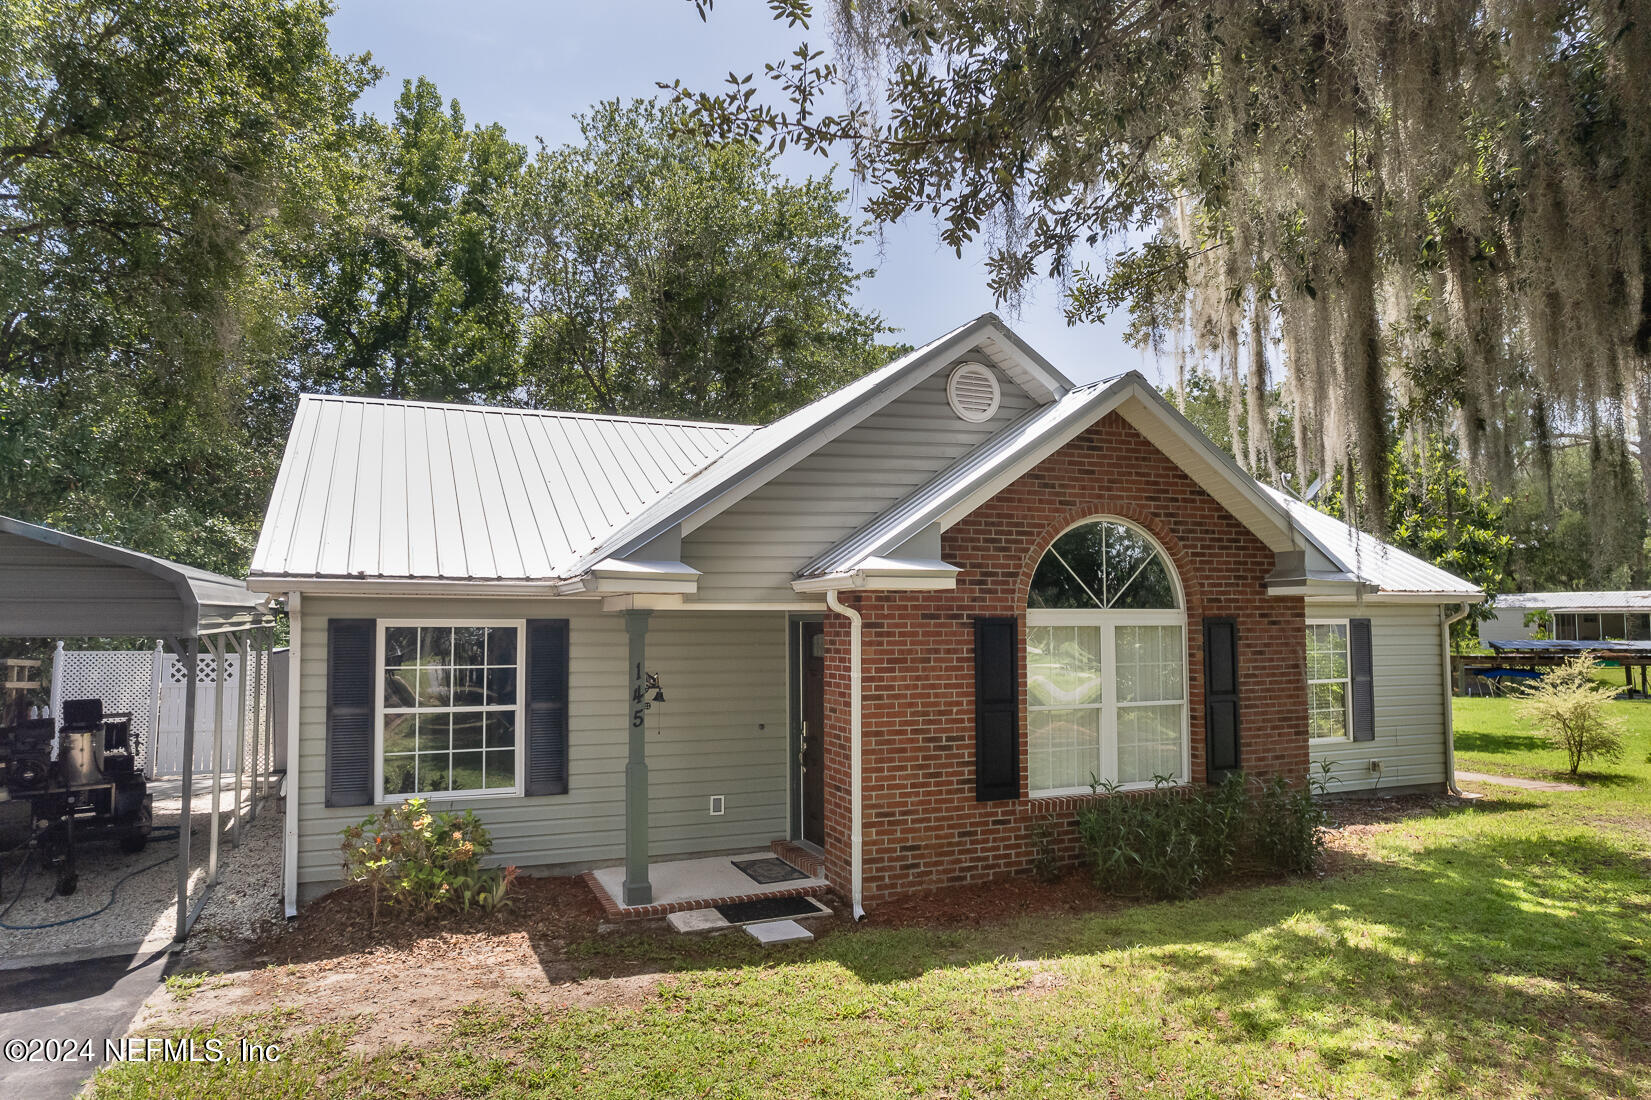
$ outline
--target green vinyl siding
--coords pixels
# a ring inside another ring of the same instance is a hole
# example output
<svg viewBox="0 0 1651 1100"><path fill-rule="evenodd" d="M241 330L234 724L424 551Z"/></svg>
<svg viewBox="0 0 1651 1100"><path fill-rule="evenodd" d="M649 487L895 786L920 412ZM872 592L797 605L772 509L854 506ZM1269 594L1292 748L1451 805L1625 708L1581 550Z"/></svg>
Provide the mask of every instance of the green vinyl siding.
<svg viewBox="0 0 1651 1100"><path fill-rule="evenodd" d="M328 883L339 879L338 831L367 815L366 807L329 809L324 806L326 663L326 619L336 617L410 620L566 618L570 620L569 789L566 795L480 797L432 803L439 808L474 809L495 838L495 863L570 869L618 861L623 855L627 656L623 620L587 600L310 597L302 605L299 883ZM649 712L651 852L654 858L701 852L760 848L786 834L786 627L783 613L655 611L648 635L648 670L658 673L666 698ZM714 818L708 812L710 795L725 795L727 812Z"/></svg>

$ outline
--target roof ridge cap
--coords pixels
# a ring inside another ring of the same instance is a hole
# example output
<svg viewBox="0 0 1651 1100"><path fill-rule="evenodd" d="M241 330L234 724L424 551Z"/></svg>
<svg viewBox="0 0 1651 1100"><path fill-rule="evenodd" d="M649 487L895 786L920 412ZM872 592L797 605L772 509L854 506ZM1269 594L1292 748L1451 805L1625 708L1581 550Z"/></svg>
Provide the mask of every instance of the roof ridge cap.
<svg viewBox="0 0 1651 1100"><path fill-rule="evenodd" d="M472 404L409 399L396 399L361 395L304 393L299 396L301 401L340 403L352 402L372 405L435 409L488 414L514 414L622 423L642 423L678 427L689 427L748 432L756 430L761 425L679 419L663 417L637 416L515 406Z"/></svg>

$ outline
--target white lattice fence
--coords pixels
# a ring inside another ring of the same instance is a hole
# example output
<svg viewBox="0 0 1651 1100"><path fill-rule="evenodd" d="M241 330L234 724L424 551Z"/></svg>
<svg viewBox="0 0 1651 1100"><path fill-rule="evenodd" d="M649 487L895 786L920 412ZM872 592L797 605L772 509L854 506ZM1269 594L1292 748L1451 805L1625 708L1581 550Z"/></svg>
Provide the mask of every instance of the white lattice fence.
<svg viewBox="0 0 1651 1100"><path fill-rule="evenodd" d="M181 659L161 651L60 651L53 683L53 712L60 714L62 699L101 698L106 712L131 711L134 733L141 735L140 763L149 775L181 774L188 684L187 666ZM212 768L212 732L217 687L214 658L207 652L197 656L196 723L194 770L202 773ZM219 769L234 772L234 742L239 717L240 657L232 653L226 657L223 738Z"/></svg>
<svg viewBox="0 0 1651 1100"><path fill-rule="evenodd" d="M61 714L62 700L102 699L104 712L131 712L133 739L139 749L139 765L146 769L152 747L156 716L155 693L158 657L165 657L154 651L67 651L60 648L57 652L52 684L53 714Z"/></svg>

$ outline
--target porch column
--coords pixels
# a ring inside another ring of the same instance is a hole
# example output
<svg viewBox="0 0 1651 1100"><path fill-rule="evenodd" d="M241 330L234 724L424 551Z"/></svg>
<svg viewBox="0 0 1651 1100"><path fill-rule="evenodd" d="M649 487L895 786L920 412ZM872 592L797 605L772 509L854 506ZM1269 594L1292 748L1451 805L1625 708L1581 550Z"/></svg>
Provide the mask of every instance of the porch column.
<svg viewBox="0 0 1651 1100"><path fill-rule="evenodd" d="M623 612L629 644L629 667L630 671L628 760L626 770L625 878L623 885L623 904L627 906L651 904L652 896L649 874L648 771L646 761L646 657L645 640L651 611L631 609Z"/></svg>

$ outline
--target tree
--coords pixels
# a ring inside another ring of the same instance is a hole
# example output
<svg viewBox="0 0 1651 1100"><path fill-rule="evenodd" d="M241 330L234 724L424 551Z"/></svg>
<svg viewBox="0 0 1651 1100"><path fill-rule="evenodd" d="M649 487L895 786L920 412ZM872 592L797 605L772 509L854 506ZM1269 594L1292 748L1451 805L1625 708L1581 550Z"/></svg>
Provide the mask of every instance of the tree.
<svg viewBox="0 0 1651 1100"><path fill-rule="evenodd" d="M512 270L509 218L526 160L525 149L509 141L498 124L467 129L458 101L444 104L435 85L422 77L406 81L389 124L368 116L353 125L354 171L335 178L335 206L364 213L332 221L321 240L294 242L291 259L308 291L299 316L299 371L305 383L325 390L399 398L457 400L509 397L517 388L519 313L509 287Z"/></svg>
<svg viewBox="0 0 1651 1100"><path fill-rule="evenodd" d="M273 366L282 352L282 332L266 308L283 293L265 258L270 241L323 220L313 183L337 168L340 126L374 70L361 59L334 56L327 46L326 5L312 0L246 0L230 5L191 0L129 0L111 5L56 0L12 0L0 22L0 395L0 511L229 572L243 569L284 428L283 388Z"/></svg>
<svg viewBox="0 0 1651 1100"><path fill-rule="evenodd" d="M605 412L762 422L807 403L883 361L876 337L889 331L878 316L852 306L854 289L871 272L857 272L852 264L853 226L839 207L845 195L826 178L790 183L775 173L771 155L744 141L710 147L682 131L680 114L653 103L609 101L580 119L582 143L551 149L543 146L530 169L515 219L522 251L517 283L526 326L524 377L528 398L537 404Z"/></svg>
<svg viewBox="0 0 1651 1100"><path fill-rule="evenodd" d="M1624 727L1621 720L1606 713L1606 706L1615 696L1614 690L1601 685L1593 678L1594 658L1585 652L1569 659L1543 676L1516 707L1517 715L1553 746L1566 754L1570 775L1576 776L1582 763L1596 759L1613 761L1621 758Z"/></svg>
<svg viewBox="0 0 1651 1100"><path fill-rule="evenodd" d="M1646 0L1456 0L1420 6L1400 0L1227 0L1201 5L1071 0L1009 5L988 0L833 2L834 57L806 46L766 70L779 102L765 100L749 75L718 94L675 88L707 133L845 152L868 190L867 210L881 219L936 213L951 245L989 235L993 289L1010 299L1041 269L1071 281L1073 319L1130 308L1145 340L1177 334L1233 377L1254 376L1267 340L1281 340L1302 460L1319 472L1344 471L1351 514L1378 529L1387 513L1389 433L1398 413L1432 409L1476 479L1507 485L1516 444L1574 430L1590 435L1610 457L1626 434L1623 411L1651 373L1651 15ZM774 14L806 28L814 10L808 0L773 0ZM1104 246L1109 254L1097 269L1083 265L1084 249Z"/></svg>

